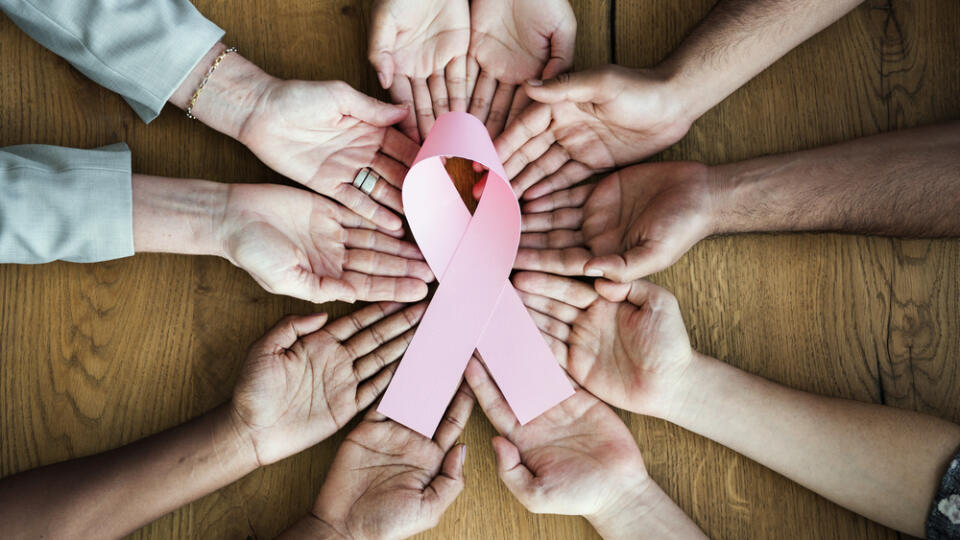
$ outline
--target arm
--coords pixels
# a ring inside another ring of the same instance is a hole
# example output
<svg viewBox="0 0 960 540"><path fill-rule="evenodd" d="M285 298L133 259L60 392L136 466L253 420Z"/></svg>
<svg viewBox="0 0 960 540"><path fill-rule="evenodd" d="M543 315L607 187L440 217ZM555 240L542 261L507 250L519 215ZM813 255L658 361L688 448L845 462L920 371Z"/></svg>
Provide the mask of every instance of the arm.
<svg viewBox="0 0 960 540"><path fill-rule="evenodd" d="M669 78L679 101L683 102L688 119L692 122L788 52L837 20L862 2L862 0L725 0L718 3L701 23L657 69Z"/></svg>
<svg viewBox="0 0 960 540"><path fill-rule="evenodd" d="M715 167L712 171L716 200L714 227L716 233L772 231L826 230L904 236L960 236L960 214L956 211L960 203L960 122L892 132L801 152L771 156Z"/></svg>
<svg viewBox="0 0 960 540"><path fill-rule="evenodd" d="M76 537L119 538L179 507L238 479L257 468L255 457L242 435L242 429L231 416L228 408L222 407L185 424L123 447L102 454L56 464L16 475L0 481L0 521L6 525L4 534L16 538L69 538Z"/></svg>
<svg viewBox="0 0 960 540"><path fill-rule="evenodd" d="M701 434L753 459L837 503L875 521L915 536L924 536L924 524L946 467L960 445L960 426L934 417L896 408L816 395L791 389L737 369L713 358L697 355L680 390L686 397L666 419L694 432Z"/></svg>

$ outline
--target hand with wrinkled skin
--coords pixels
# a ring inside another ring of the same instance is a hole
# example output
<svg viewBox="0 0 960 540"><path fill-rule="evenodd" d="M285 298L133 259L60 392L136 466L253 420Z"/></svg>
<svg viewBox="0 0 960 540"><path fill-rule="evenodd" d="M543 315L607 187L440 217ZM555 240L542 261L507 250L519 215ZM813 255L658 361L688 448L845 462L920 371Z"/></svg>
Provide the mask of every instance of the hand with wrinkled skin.
<svg viewBox="0 0 960 540"><path fill-rule="evenodd" d="M706 166L693 162L667 162L636 165L617 171L599 182L556 192L524 204L523 231L515 267L564 275L601 277L622 283L630 282L665 269L676 261L694 245L715 231L714 204L719 187Z"/></svg>
<svg viewBox="0 0 960 540"><path fill-rule="evenodd" d="M226 204L216 229L223 256L249 273L269 292L287 295L318 303L340 300L351 302L358 300L373 301L387 300L408 302L423 299L427 293L426 282L433 281L432 273L415 246L376 230L373 224L329 200L304 190L272 184L230 184Z"/></svg>
<svg viewBox="0 0 960 540"><path fill-rule="evenodd" d="M382 87L389 90L394 102L407 105L408 113L400 123L401 130L416 142L422 141L429 132L437 116L449 111L467 111L466 60L470 39L470 9L467 0L377 0L372 7L371 28L368 51L369 60L376 70Z"/></svg>
<svg viewBox="0 0 960 540"><path fill-rule="evenodd" d="M572 279L543 273L521 272L514 276L513 283L558 360L574 380L602 400L614 406L641 414L663 417L684 397L675 395L690 365L694 354L675 298L667 291L646 281L639 280L626 285L599 282L596 287L619 302L602 297L591 285Z"/></svg>
<svg viewBox="0 0 960 540"><path fill-rule="evenodd" d="M251 444L260 466L272 463L301 451L329 437L377 399L389 383L398 360L412 339L415 326L426 309L423 303L407 307L393 302L371 305L326 325L327 315L291 316L282 320L250 349L235 388L231 408L245 439Z"/></svg>
<svg viewBox="0 0 960 540"><path fill-rule="evenodd" d="M457 393L433 438L429 439L389 419L372 409L358 426L348 435L338 451L311 513L292 528L284 538L318 537L333 538L405 538L436 526L443 513L461 492L464 485L463 469L466 452L466 445L454 445L471 415L474 399L465 384Z"/></svg>
<svg viewBox="0 0 960 540"><path fill-rule="evenodd" d="M467 89L471 100L469 112L485 122L492 138L497 136L531 101L518 86L528 79L552 78L572 68L576 33L576 18L567 0L472 0L470 7L471 38L467 66Z"/></svg>
<svg viewBox="0 0 960 540"><path fill-rule="evenodd" d="M595 174L635 163L672 145L686 134L692 122L672 92L668 78L653 70L639 70L610 65L604 67L560 76L537 85L525 84L523 89L536 103L526 108L494 142L517 196L529 201L571 186Z"/></svg>

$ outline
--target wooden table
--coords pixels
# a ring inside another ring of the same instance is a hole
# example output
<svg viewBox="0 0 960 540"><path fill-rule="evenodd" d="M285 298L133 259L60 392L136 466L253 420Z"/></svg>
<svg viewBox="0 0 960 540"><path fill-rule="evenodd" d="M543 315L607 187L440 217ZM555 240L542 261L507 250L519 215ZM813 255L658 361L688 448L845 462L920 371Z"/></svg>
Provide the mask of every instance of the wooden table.
<svg viewBox="0 0 960 540"><path fill-rule="evenodd" d="M140 254L130 259L92 265L0 266L0 476L113 448L190 419L227 399L246 348L286 312L311 313L313 305L264 293L247 275L220 258ZM799 234L726 237L702 242L673 267L653 278L677 294L695 347L747 370L803 390L904 407L960 422L960 242ZM947 0L872 0L791 53L698 121L684 140L655 159L693 159L718 164L769 153L803 149L885 131L960 118L960 4ZM119 97L95 85L0 16L0 146L34 142L88 148L126 140L133 150L134 169L140 173L241 182L285 182L239 145L170 109L147 127ZM772 472L716 444L658 420L623 413L642 449L651 474L709 535L720 538L897 538L896 533L840 508ZM197 0L198 9L228 31L226 40L274 75L310 79L343 79L362 90L386 98L364 56L369 4L352 0L260 0L256 2ZM136 532L136 538L270 538L309 509L344 432L317 447L255 473ZM575 0L578 22L577 69L613 62L647 67L663 58L710 9L711 0ZM497 480L489 424L477 408L463 437L469 446L466 489L428 538L580 538L594 535L584 519L528 514ZM337 316L352 306L331 303L320 307Z"/></svg>

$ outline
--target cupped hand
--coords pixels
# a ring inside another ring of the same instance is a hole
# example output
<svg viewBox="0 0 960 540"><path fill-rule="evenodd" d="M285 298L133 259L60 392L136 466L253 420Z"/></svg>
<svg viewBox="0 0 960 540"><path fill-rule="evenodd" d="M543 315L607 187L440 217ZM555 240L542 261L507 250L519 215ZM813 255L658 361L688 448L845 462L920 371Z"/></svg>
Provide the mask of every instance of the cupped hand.
<svg viewBox="0 0 960 540"><path fill-rule="evenodd" d="M464 485L463 468L466 450L465 444L454 446L469 418L474 402L471 392L464 385L455 396L432 440L382 416L374 408L347 437L339 449L309 517L335 536L347 538L406 538L435 526L444 512L460 493Z"/></svg>
<svg viewBox="0 0 960 540"><path fill-rule="evenodd" d="M636 165L617 171L599 182L556 192L524 204L523 231L515 268L563 274L602 277L622 283L630 282L662 270L673 264L696 243L713 233L715 200L719 189L706 166L693 162L667 162Z"/></svg>
<svg viewBox="0 0 960 540"><path fill-rule="evenodd" d="M567 0L472 0L470 8L471 37L467 66L467 88L471 96L470 112L486 123L491 136L496 136L530 101L518 86L528 79L553 78L572 67L576 34L576 18Z"/></svg>
<svg viewBox="0 0 960 540"><path fill-rule="evenodd" d="M677 103L668 78L652 70L639 70L610 65L601 68L564 75L537 85L525 84L523 89L536 103L525 109L494 142L518 197L534 199L573 185L597 173L637 162L674 144L686 134L692 121L684 116L683 104Z"/></svg>
<svg viewBox="0 0 960 540"><path fill-rule="evenodd" d="M602 400L614 406L642 414L663 417L685 397L677 395L694 355L675 297L665 290L641 279L626 285L603 283L597 287L620 301L611 301L599 295L594 287L580 281L544 273L520 272L513 279L513 283L558 360L574 380Z"/></svg>
<svg viewBox="0 0 960 540"><path fill-rule="evenodd" d="M467 0L376 0L372 9L368 56L377 73L382 87L389 90L394 102L407 105L408 112L399 125L411 139L418 142L425 138L437 116L451 110L467 111L466 58L470 40L470 9Z"/></svg>
<svg viewBox="0 0 960 540"><path fill-rule="evenodd" d="M595 516L607 514L620 507L623 502L652 484L633 436L613 410L582 388L577 388L575 394L525 425L519 424L502 395L482 364L474 357L467 366L466 379L482 409L500 435L493 440L499 476L506 486L529 511L537 513Z"/></svg>
<svg viewBox="0 0 960 540"><path fill-rule="evenodd" d="M240 127L237 137L266 164L278 172L320 193L338 201L361 216L386 229L401 230L402 220L390 209L402 214L402 204L399 190L403 179L418 150L417 144L391 126L407 116L406 107L387 104L358 92L345 83L338 81L302 81L267 78L251 110ZM383 177L369 196L352 185L358 173L362 168L370 168Z"/></svg>
<svg viewBox="0 0 960 540"><path fill-rule="evenodd" d="M375 400L385 389L395 369L395 362L405 351L413 335L414 328L426 308L422 303L407 307L392 302L371 305L326 325L327 314L286 317L251 347L234 390L232 410L251 445L261 466L278 461L316 444L334 433Z"/></svg>
<svg viewBox="0 0 960 540"><path fill-rule="evenodd" d="M218 229L223 255L234 264L248 272L269 292L291 296L317 303L339 300L351 302L358 300L376 301L385 300L410 302L424 298L427 293L426 283L433 279L432 273L415 246L375 229L373 225L350 211L322 197L301 189L277 185L231 184L225 208Z"/></svg>

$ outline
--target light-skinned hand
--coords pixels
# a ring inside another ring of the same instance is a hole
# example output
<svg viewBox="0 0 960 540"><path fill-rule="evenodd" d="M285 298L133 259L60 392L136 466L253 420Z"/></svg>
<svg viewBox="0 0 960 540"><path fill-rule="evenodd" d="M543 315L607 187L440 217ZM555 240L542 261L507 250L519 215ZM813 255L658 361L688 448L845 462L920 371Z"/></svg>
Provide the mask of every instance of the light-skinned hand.
<svg viewBox="0 0 960 540"><path fill-rule="evenodd" d="M493 138L530 102L519 86L527 79L553 78L572 67L576 34L576 18L567 0L472 0L470 7L471 38L467 65L467 88L471 99L469 111L485 123Z"/></svg>
<svg viewBox="0 0 960 540"><path fill-rule="evenodd" d="M601 277L623 283L630 282L662 270L674 263L695 244L715 231L714 205L719 190L707 167L696 162L666 162L636 165L618 171L598 182L556 192L523 204L523 232L515 267L564 275Z"/></svg>
<svg viewBox="0 0 960 540"><path fill-rule="evenodd" d="M250 442L260 466L272 463L301 451L324 440L346 424L359 412L374 402L385 389L395 369L395 362L405 351L413 335L413 329L426 309L423 303L407 307L392 302L371 305L328 324L325 313L305 316L290 316L282 320L250 349L234 391L231 410L243 432L242 438Z"/></svg>
<svg viewBox="0 0 960 540"><path fill-rule="evenodd" d="M389 90L394 102L407 105L408 113L401 121L400 126L404 133L418 143L428 134L437 116L451 110L466 111L468 96L466 84L466 60L470 39L470 8L467 0L378 0L373 4L368 53L369 60L376 70L382 87Z"/></svg>

